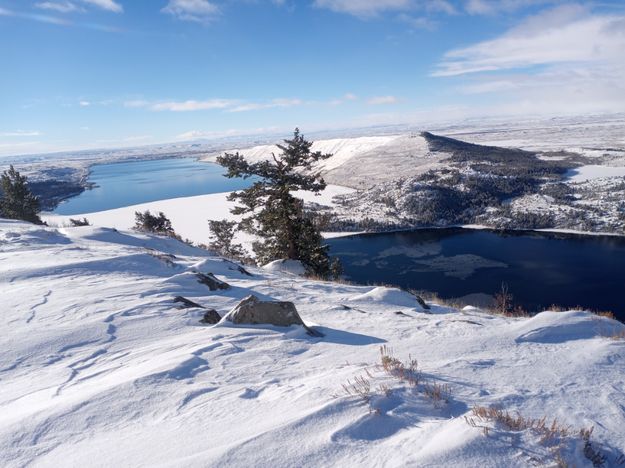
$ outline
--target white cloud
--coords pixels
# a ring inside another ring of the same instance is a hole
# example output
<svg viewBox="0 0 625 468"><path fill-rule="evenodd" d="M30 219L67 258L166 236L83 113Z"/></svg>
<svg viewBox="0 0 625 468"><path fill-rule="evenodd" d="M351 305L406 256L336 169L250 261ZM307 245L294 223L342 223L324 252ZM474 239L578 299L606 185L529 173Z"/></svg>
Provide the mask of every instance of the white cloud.
<svg viewBox="0 0 625 468"><path fill-rule="evenodd" d="M192 130L192 131L185 132L176 136L176 139L185 140L189 140L206 137L206 136L210 134L209 132L205 132L196 130Z"/></svg>
<svg viewBox="0 0 625 468"><path fill-rule="evenodd" d="M503 35L495 39L478 43L468 47L449 51L439 65L433 76L450 76L481 72L503 70L561 63L620 63L625 61L625 16L590 15L579 6L565 6L530 18Z"/></svg>
<svg viewBox="0 0 625 468"><path fill-rule="evenodd" d="M13 11L0 7L0 16L8 16L25 19L26 20L61 26L72 26L95 30L114 33L120 32L123 30L116 27L88 22L80 22L76 23L60 17L46 14L36 14ZM59 2L42 2L45 3L55 3L60 4ZM40 3L34 6L42 5L41 1ZM60 12L57 7L57 10L51 9L55 11ZM86 2L92 0L82 0ZM79 8L79 11L85 11ZM51 8L46 8L50 10Z"/></svg>
<svg viewBox="0 0 625 468"><path fill-rule="evenodd" d="M257 102L245 103L241 104L229 109L229 112L242 112L274 108L284 108L302 105L304 103L298 99L291 99L277 98L279 99L274 99L268 102Z"/></svg>
<svg viewBox="0 0 625 468"><path fill-rule="evenodd" d="M362 18L371 18L387 12L405 12L413 10L419 10L431 13L457 14L457 10L451 2L447 0L315 0L313 4L315 7L328 9L335 12L350 14Z"/></svg>
<svg viewBox="0 0 625 468"><path fill-rule="evenodd" d="M336 106L344 104L345 102L354 101L358 100L358 96L352 93L346 93L346 94L341 97L342 98L334 99L329 101L328 104L332 106Z"/></svg>
<svg viewBox="0 0 625 468"><path fill-rule="evenodd" d="M390 11L402 11L408 9L412 6L412 0L314 0L314 6L321 8L325 8L336 12L345 13L360 17L367 17L374 16L383 12Z"/></svg>
<svg viewBox="0 0 625 468"><path fill-rule="evenodd" d="M164 13L170 14L181 20L203 23L207 23L213 19L219 12L219 8L214 4L206 0L169 0L168 4L161 10Z"/></svg>
<svg viewBox="0 0 625 468"><path fill-rule="evenodd" d="M30 131L16 130L18 131L0 133L0 137L30 137L43 135L38 131Z"/></svg>
<svg viewBox="0 0 625 468"><path fill-rule="evenodd" d="M525 8L540 5L562 3L562 0L467 0L465 6L467 13L474 15L492 15L502 13L507 13L519 10Z"/></svg>
<svg viewBox="0 0 625 468"><path fill-rule="evenodd" d="M416 17L403 13L398 16L398 20L408 25L414 29L419 29L432 30L436 28L436 23L427 17L423 16Z"/></svg>
<svg viewBox="0 0 625 468"><path fill-rule="evenodd" d="M426 2L423 6L426 11L431 12L440 12L445 13L451 15L459 13L454 6L450 2L446 0L431 0Z"/></svg>
<svg viewBox="0 0 625 468"><path fill-rule="evenodd" d="M117 13L123 13L123 8L121 4L114 0L80 0L84 3L94 6L98 7L105 10Z"/></svg>
<svg viewBox="0 0 625 468"><path fill-rule="evenodd" d="M81 107L87 107L91 106L91 102L86 100L82 100L78 102Z"/></svg>
<svg viewBox="0 0 625 468"><path fill-rule="evenodd" d="M69 1L45 1L43 2L39 2L35 4L35 7L39 9L48 10L54 11L60 13L68 13L85 11L74 3Z"/></svg>
<svg viewBox="0 0 625 468"><path fill-rule="evenodd" d="M29 148L36 148L39 143L38 141L28 141L30 142L10 143L0 143L0 155L13 155L22 154L26 151L29 151Z"/></svg>
<svg viewBox="0 0 625 468"><path fill-rule="evenodd" d="M131 108L143 108L149 106L150 103L147 101L138 99L136 100L130 100L126 101L123 103L124 107Z"/></svg>
<svg viewBox="0 0 625 468"><path fill-rule="evenodd" d="M153 101L142 99L128 100L121 102L125 108L136 109L146 109L152 111L160 111L183 112L218 110L232 113L256 111L271 109L285 109L299 106L324 105L339 105L344 103L359 100L358 96L352 93L347 93L339 98L325 101L318 101L304 100L297 98L276 98L268 100L252 100L217 98L205 100L163 101ZM392 96L380 96L369 101L374 104L387 104L396 102L396 98ZM98 102L84 101L90 105L94 105Z"/></svg>
<svg viewBox="0 0 625 468"><path fill-rule="evenodd" d="M264 127L244 130L242 129L231 129L223 131L206 131L194 130L185 132L176 136L176 140L183 140L210 139L230 137L246 135L258 135L277 132L283 130L278 127L273 126L271 127Z"/></svg>
<svg viewBox="0 0 625 468"><path fill-rule="evenodd" d="M389 95L387 96L379 96L373 97L367 100L367 103L371 105L383 105L394 104L398 102L398 99L394 96Z"/></svg>
<svg viewBox="0 0 625 468"><path fill-rule="evenodd" d="M127 143L138 142L149 140L150 140L154 137L151 135L135 135L137 136L132 136L124 137L122 141Z"/></svg>
<svg viewBox="0 0 625 468"><path fill-rule="evenodd" d="M447 52L433 76L453 77L460 82L456 89L463 94L485 95L486 102L495 98L490 113L511 114L541 114L545 115L620 112L625 108L625 16L616 14L594 14L582 7L569 5L550 10L529 18L497 38Z"/></svg>
<svg viewBox="0 0 625 468"><path fill-rule="evenodd" d="M212 99L210 100L198 101L194 100L180 101L174 101L158 103L151 105L150 108L155 111L172 111L176 112L195 111L202 110L223 109L235 106L237 101L226 99Z"/></svg>

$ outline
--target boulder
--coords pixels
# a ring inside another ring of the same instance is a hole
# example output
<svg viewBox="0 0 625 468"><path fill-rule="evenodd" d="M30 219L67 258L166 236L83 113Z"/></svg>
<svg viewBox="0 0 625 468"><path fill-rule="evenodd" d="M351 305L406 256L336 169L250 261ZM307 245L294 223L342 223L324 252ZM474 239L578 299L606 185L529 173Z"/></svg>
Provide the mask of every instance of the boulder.
<svg viewBox="0 0 625 468"><path fill-rule="evenodd" d="M430 310L431 308L420 295L410 292L413 296L414 295L416 300L419 304L424 310Z"/></svg>
<svg viewBox="0 0 625 468"><path fill-rule="evenodd" d="M200 323L207 324L214 324L218 323L221 319L221 317L215 309L207 309L204 313L203 317L200 321Z"/></svg>
<svg viewBox="0 0 625 468"><path fill-rule="evenodd" d="M230 289L230 285L227 283L218 279L211 273L203 274L205 273L198 272L196 274L198 282L207 286L211 291L222 290Z"/></svg>
<svg viewBox="0 0 625 468"><path fill-rule="evenodd" d="M281 301L262 301L253 294L240 301L223 319L236 324L266 324L284 327L295 325L303 326L309 335L316 336L322 336L320 333L305 325L296 309L295 305L291 302Z"/></svg>
<svg viewBox="0 0 625 468"><path fill-rule="evenodd" d="M179 309L180 308L205 308L205 307L186 298L182 296L176 296L173 301L175 303L180 303Z"/></svg>

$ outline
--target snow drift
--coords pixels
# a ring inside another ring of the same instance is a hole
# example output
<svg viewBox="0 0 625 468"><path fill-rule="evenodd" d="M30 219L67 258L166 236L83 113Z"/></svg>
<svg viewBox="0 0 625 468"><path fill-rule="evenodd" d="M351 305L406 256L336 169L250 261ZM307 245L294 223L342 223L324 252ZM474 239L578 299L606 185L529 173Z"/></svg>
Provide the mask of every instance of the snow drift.
<svg viewBox="0 0 625 468"><path fill-rule="evenodd" d="M467 423L473 406L496 406L534 418L547 417L574 428L595 426L591 446L613 464L625 450L625 341L619 339L620 323L585 312L544 313L528 320L489 315L474 309L459 311L434 304L427 315L401 291L315 281L255 268L241 271L236 264L171 239L92 227L54 229L0 220L0 289L3 293L0 351L0 465L5 467L114 466L446 466L517 467L553 462L543 444L529 432L493 427L489 434ZM205 306L223 315L251 293L264 301L289 301L324 337L310 337L302 327L228 325L210 326L200 323ZM380 377L380 345L392 348L397 357L418 359L420 382L426 392L448 387L449 397L435 404L397 377ZM563 456L577 466L592 466L582 442L563 440ZM361 377L371 385L367 402L344 391L345 386ZM213 290L197 281L197 273L210 274L231 287ZM202 307L180 308L172 300L181 295Z"/></svg>

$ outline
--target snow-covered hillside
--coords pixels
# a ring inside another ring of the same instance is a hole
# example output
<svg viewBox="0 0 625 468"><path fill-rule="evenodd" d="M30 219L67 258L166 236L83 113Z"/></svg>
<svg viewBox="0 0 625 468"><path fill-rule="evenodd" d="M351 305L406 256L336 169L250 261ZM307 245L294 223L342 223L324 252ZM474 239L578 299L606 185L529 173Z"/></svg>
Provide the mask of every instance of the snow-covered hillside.
<svg viewBox="0 0 625 468"><path fill-rule="evenodd" d="M424 310L411 294L382 287L364 287L308 280L282 272L250 268L251 277L232 263L170 239L94 227L54 229L0 219L0 285L3 317L0 338L0 467L42 466L443 466L518 467L555 464L558 458L578 467L591 466L605 456L604 466L615 466L625 449L625 325L585 312L546 312L531 318L509 318L431 304L431 310ZM325 336L311 338L302 327L235 326L227 322L212 326L199 324L203 308L180 309L173 299L179 295L224 314L250 293L260 298L292 301L307 324ZM212 273L232 287L215 292L198 282L197 273ZM399 366L392 358L418 360L418 366ZM595 427L587 444L577 429ZM516 418L517 412L525 418L547 418L546 425ZM554 417L566 431L549 431ZM510 412L510 418L487 408L493 406ZM385 346L385 369L380 363L380 347Z"/></svg>
<svg viewBox="0 0 625 468"><path fill-rule="evenodd" d="M124 230L133 228L135 221L135 211L143 212L149 210L154 213L161 211L172 221L173 228L183 239L187 239L199 244L207 244L209 240L208 220L220 220L224 219L240 221L241 217L233 215L230 211L236 204L227 200L229 192L211 194L162 200L98 212L67 216L61 215L47 214L42 217L48 224L61 226L70 224L70 219L86 217L92 225L104 227L111 227ZM297 191L293 194L308 203L312 203L327 207L332 207L334 197L354 192L354 190L346 187L328 185L324 191L317 195L311 192ZM252 237L244 232L238 231L235 239L251 250ZM346 233L326 233L327 238Z"/></svg>
<svg viewBox="0 0 625 468"><path fill-rule="evenodd" d="M407 133L400 135L395 135L330 139L313 141L312 150L333 156L316 164L315 169L321 172L326 180L331 183L356 188L371 187L379 183L424 173L436 167L443 167L441 161L449 155L439 155L431 153L424 138L416 134ZM280 150L276 145L261 145L237 150L251 163L271 158L272 153L278 154ZM203 160L214 162L220 153L215 153Z"/></svg>

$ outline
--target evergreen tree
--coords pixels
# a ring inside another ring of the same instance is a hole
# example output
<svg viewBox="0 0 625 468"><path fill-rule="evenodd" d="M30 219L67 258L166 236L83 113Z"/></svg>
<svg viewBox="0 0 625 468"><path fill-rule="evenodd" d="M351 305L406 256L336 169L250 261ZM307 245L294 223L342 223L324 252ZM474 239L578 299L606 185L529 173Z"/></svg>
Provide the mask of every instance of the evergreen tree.
<svg viewBox="0 0 625 468"><path fill-rule="evenodd" d="M241 244L233 243L234 231L237 223L232 221L225 220L217 221L209 220L209 227L211 231L211 241L208 247L212 250L225 257L242 261L246 259L247 255Z"/></svg>
<svg viewBox="0 0 625 468"><path fill-rule="evenodd" d="M27 184L27 177L22 175L12 166L0 176L0 187L1 191L0 204L0 216L7 218L26 221L38 224L43 224L38 215L40 211L39 199L30 190Z"/></svg>
<svg viewBox="0 0 625 468"><path fill-rule="evenodd" d="M152 215L150 211L146 210L145 212L135 212L135 224L134 229L138 231L159 234L177 238L178 237L175 233L170 220L165 215L163 212L159 212L158 215Z"/></svg>
<svg viewBox="0 0 625 468"><path fill-rule="evenodd" d="M228 200L237 201L240 205L231 210L234 215L246 215L240 224L241 228L259 237L260 241L254 243L253 247L259 263L263 264L278 259L289 259L300 260L310 273L325 277L333 275L333 265L328 256L328 247L323 245L320 233L312 218L305 213L302 201L290 194L294 191L303 190L318 193L327 186L318 172L314 171L313 165L317 162L328 158L333 155L311 151L312 142L307 141L296 128L292 139L284 140L284 144L277 147L282 151L279 155L272 154L272 158L265 161L250 163L239 153L227 153L217 158L217 162L227 169L226 177L258 177L251 187L231 194Z"/></svg>

